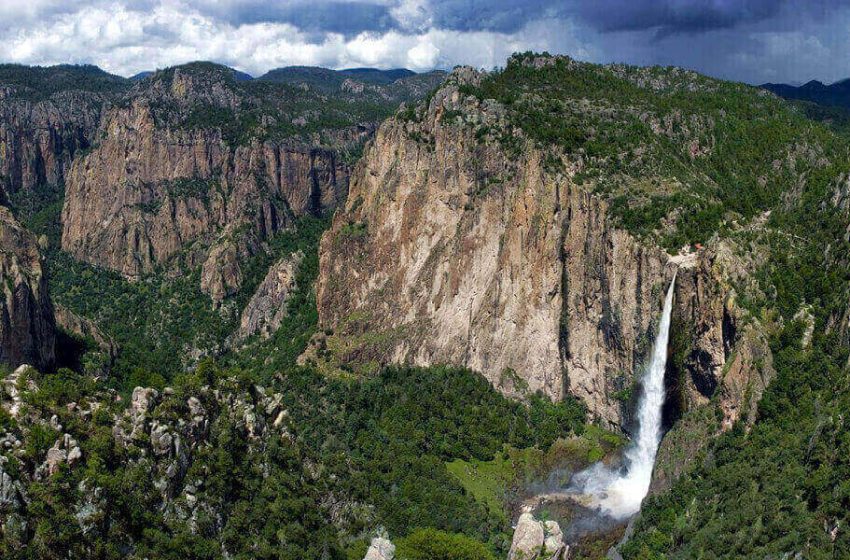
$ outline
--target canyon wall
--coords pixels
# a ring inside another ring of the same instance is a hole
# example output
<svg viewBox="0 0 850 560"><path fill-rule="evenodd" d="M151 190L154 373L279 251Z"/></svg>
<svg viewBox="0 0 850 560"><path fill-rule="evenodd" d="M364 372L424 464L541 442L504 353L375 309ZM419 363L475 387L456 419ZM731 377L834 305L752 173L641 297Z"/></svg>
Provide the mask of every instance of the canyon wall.
<svg viewBox="0 0 850 560"><path fill-rule="evenodd" d="M497 124L502 115L497 105L461 96L455 84L437 91L421 123L398 118L384 124L353 174L347 206L338 213L322 241L317 292L321 326L334 332L325 344L335 350L341 362L405 362L420 365L443 363L463 365L482 373L496 386L512 396L538 391L558 401L568 393L583 399L592 415L617 428L626 420L626 393L651 345L665 289L675 269L663 251L643 244L609 224L606 203L571 180L578 164L565 159L558 172L548 170L544 153L532 147L510 156L498 141L480 140L470 129L453 125L444 115L459 110L479 122Z"/></svg>
<svg viewBox="0 0 850 560"><path fill-rule="evenodd" d="M734 307L716 249L706 248L683 257L671 257L664 251L614 226L607 202L574 179L586 162L546 151L526 141L519 150L459 123L459 118L490 130L504 127L504 111L497 103L461 94L463 82L479 79L476 73L461 69L436 93L420 119L399 115L382 126L353 173L348 201L322 239L317 293L321 332L305 355L306 361L330 353L339 364L407 363L424 366L443 363L465 366L481 373L505 394L520 397L537 391L557 401L570 394L584 401L591 416L613 429L629 431L642 367L652 345L666 287L678 269L674 319L687 341L669 384L673 420L686 410L707 402L723 382L721 373L737 339ZM745 381L726 391L730 415L739 414Z"/></svg>
<svg viewBox="0 0 850 560"><path fill-rule="evenodd" d="M71 91L60 93L46 100L34 101L19 98L13 88L0 86L0 188L8 194L23 190L31 190L40 185L58 185L62 183L74 157L78 152L89 147L91 138L98 126L103 97L94 93Z"/></svg>
<svg viewBox="0 0 850 560"><path fill-rule="evenodd" d="M17 222L8 208L0 206L0 282L2 282L3 296L0 300L0 362L14 368L24 363L47 369L53 365L55 353L55 324L52 305L47 290L47 282L42 269L41 257L35 237Z"/></svg>
<svg viewBox="0 0 850 560"><path fill-rule="evenodd" d="M190 266L202 264L211 245L218 244L224 248L208 253L218 259L209 267L219 269L252 251L252 247L304 215L322 215L334 209L344 199L347 188L347 169L332 151L255 141L238 147L228 146L217 129L193 130L158 126L148 100L140 99L126 107L113 109L104 119L95 150L75 161L68 175L63 215L62 248L81 260L120 272L128 278L139 278L194 244L186 257ZM207 281L211 293L227 292L231 279ZM228 243L238 238L238 251L225 251Z"/></svg>

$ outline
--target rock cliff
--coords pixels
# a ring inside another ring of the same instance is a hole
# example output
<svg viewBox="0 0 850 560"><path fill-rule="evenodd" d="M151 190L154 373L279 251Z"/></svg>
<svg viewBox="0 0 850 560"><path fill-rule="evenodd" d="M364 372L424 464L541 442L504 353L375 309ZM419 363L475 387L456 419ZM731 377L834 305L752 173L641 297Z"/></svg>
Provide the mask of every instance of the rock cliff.
<svg viewBox="0 0 850 560"><path fill-rule="evenodd" d="M22 190L31 190L40 185L58 185L63 181L75 154L89 147L91 138L99 120L102 96L83 92L65 92L47 100L35 102L15 98L9 88L0 87L0 179L0 189L9 194Z"/></svg>
<svg viewBox="0 0 850 560"><path fill-rule="evenodd" d="M54 363L55 325L52 306L47 289L47 282L42 270L41 256L35 238L16 221L9 209L0 206L0 278L3 288L3 297L0 303L0 362L15 367L25 363L48 368Z"/></svg>
<svg viewBox="0 0 850 560"><path fill-rule="evenodd" d="M750 274L758 265L750 260L742 260L741 254L730 240L714 240L706 249L680 263L673 315L673 326L665 382L669 393L665 408L665 424L670 430L663 439L658 452L650 491L655 494L667 490L676 479L691 468L693 462L714 436L729 429L739 420L749 427L757 418L757 405L765 389L775 375L767 335L768 328L737 305L738 290L755 290Z"/></svg>
<svg viewBox="0 0 850 560"><path fill-rule="evenodd" d="M735 341L734 320L728 308L728 283L707 249L674 258L651 241L638 239L613 221L610 199L595 192L579 178L592 171L590 158L533 143L511 124L508 110L498 102L465 94L484 78L470 69L458 69L425 107L402 112L383 125L353 173L348 201L322 240L317 294L321 327L326 330L315 343L331 350L340 363L459 364L480 372L503 392L516 396L539 391L558 401L568 394L581 398L592 415L611 427L628 430L637 380L656 331L664 290L676 269L682 267L676 292L676 321L691 334L671 396L683 408L708 401L720 383L719 376Z"/></svg>
<svg viewBox="0 0 850 560"><path fill-rule="evenodd" d="M570 392L586 402L592 414L615 426L622 424L624 407L615 395L631 385L633 373L650 346L665 284L674 270L663 250L640 244L626 232L610 226L606 203L572 181L578 163L565 157L558 171L550 171L546 153L531 147L513 156L499 142L479 139L470 128L456 126L446 115L461 112L470 120L498 127L504 116L499 106L460 95L457 81L436 93L421 123L398 118L383 125L353 175L348 202L322 240L318 300L321 326L335 330L341 360L461 364L483 373L495 385L511 395L540 391L557 400Z"/></svg>
<svg viewBox="0 0 850 560"><path fill-rule="evenodd" d="M61 189L61 185L75 155L89 148L94 134L98 126L103 106L118 97L128 84L126 79L110 75L92 66L29 67L14 65L0 65L0 188L9 195L46 186Z"/></svg>
<svg viewBox="0 0 850 560"><path fill-rule="evenodd" d="M244 99L225 78L176 70L167 75L152 78L132 92L127 104L108 111L97 134L97 145L90 154L76 160L68 175L63 215L62 248L82 260L117 271L129 278L139 278L186 250L185 261L191 268L208 261L203 288L217 300L229 295L241 281L235 261L257 250L257 245L304 214L321 215L334 209L346 196L348 170L333 150L290 142L250 139L237 143L215 116L202 121L196 114L199 105L235 115Z"/></svg>

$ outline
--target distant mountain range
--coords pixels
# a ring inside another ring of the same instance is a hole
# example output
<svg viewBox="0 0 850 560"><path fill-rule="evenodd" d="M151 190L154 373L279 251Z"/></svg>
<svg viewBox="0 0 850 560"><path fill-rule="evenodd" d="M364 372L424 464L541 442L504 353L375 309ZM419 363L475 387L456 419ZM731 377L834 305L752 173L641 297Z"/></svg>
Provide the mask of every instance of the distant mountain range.
<svg viewBox="0 0 850 560"><path fill-rule="evenodd" d="M812 102L821 105L840 107L850 109L850 78L827 85L815 79L799 86L784 84L765 83L759 86L772 92L781 97L788 99Z"/></svg>
<svg viewBox="0 0 850 560"><path fill-rule="evenodd" d="M354 68L338 70L309 66L290 66L271 70L265 74L256 78L248 74L231 68L237 81L247 81L251 80L266 81L296 85L305 84L320 90L335 91L348 79L368 84L383 86L392 84L400 80L418 75L413 71L402 68L383 70L375 68ZM150 77L155 71L143 71L129 78L134 81L138 81ZM444 74L440 71L434 71L427 74L435 73Z"/></svg>
<svg viewBox="0 0 850 560"><path fill-rule="evenodd" d="M298 86L305 85L324 93L338 92L347 79L378 88L388 86L410 88L416 85L408 83L410 78L420 76L422 82L434 87L447 73L437 70L420 74L408 69L401 68L384 70L375 68L354 68L339 70L307 66L290 66L272 70L256 78L244 72L228 67L237 82L264 81ZM86 84L84 89L104 91L124 88L155 75L158 71L142 71L128 78L110 74L94 65L77 65L65 64L47 67L12 64L0 64L0 83L28 87L39 95L46 97L57 91L74 89L75 85Z"/></svg>

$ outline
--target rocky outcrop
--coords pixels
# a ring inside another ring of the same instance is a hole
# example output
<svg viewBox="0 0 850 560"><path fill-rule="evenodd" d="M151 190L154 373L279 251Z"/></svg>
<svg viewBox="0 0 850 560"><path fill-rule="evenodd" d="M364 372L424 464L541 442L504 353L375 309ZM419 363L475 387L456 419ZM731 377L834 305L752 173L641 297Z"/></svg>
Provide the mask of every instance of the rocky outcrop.
<svg viewBox="0 0 850 560"><path fill-rule="evenodd" d="M288 257L283 258L270 267L269 271L244 309L240 318L240 325L234 337L238 340L243 340L257 333L265 339L274 333L288 314L287 304L292 293L296 286L296 276L300 263L304 256L300 251Z"/></svg>
<svg viewBox="0 0 850 560"><path fill-rule="evenodd" d="M97 127L104 98L98 94L76 91L62 92L46 100L32 101L19 97L13 89L0 86L0 188L8 194L23 190L31 190L40 185L61 185L76 153L89 148L92 137Z"/></svg>
<svg viewBox="0 0 850 560"><path fill-rule="evenodd" d="M383 533L373 538L363 560L393 560L395 557L395 546L387 537L385 533Z"/></svg>
<svg viewBox="0 0 850 560"><path fill-rule="evenodd" d="M242 281L242 272L239 262L247 251L240 249L232 238L228 237L214 244L201 268L201 281L200 285L201 291L209 295L214 302L219 302L236 293L241 285Z"/></svg>
<svg viewBox="0 0 850 560"><path fill-rule="evenodd" d="M18 510L22 503L23 487L21 483L15 480L7 473L3 469L0 464L0 512L7 514L12 511Z"/></svg>
<svg viewBox="0 0 850 560"><path fill-rule="evenodd" d="M235 391L230 388L215 388L203 386L197 397L180 398L172 388L166 388L161 392L151 388L136 387L132 394L130 406L121 417L116 418L112 432L116 443L124 448L142 449L142 456L149 456L155 485L165 502L180 498L183 506L191 510L198 504L194 497L203 481L195 481L190 485L186 484L185 477L199 449L209 445L211 424L220 416L225 415L232 422L238 437L252 445L265 445L269 436L289 440L288 414L282 405L282 396L257 385L249 391Z"/></svg>
<svg viewBox="0 0 850 560"><path fill-rule="evenodd" d="M755 326L748 326L736 344L722 374L718 402L722 412L721 431L731 429L740 419L750 426L757 420L757 406L765 390L776 374L773 368L773 358L765 334Z"/></svg>
<svg viewBox="0 0 850 560"><path fill-rule="evenodd" d="M43 464L36 470L35 479L42 479L57 473L65 465L72 468L82 457L82 452L77 442L71 435L66 433L55 442L53 446L48 449Z"/></svg>
<svg viewBox="0 0 850 560"><path fill-rule="evenodd" d="M66 504L84 534L104 531L103 521L112 515L111 497L85 469L101 458L88 452L91 426L97 424L108 441L110 435L123 467L144 474L144 484L151 484L146 500L165 511L169 519L196 530L200 517L214 520L217 532L224 525L222 504L208 494L223 474L210 471L208 467L192 469L199 457L209 462L208 454L219 445L218 432L224 430L242 446L243 453L262 452L270 446L294 446L288 414L283 404L283 395L260 386L247 386L232 378L218 377L215 385L196 385L191 396L168 387L160 390L136 387L126 410L113 408L122 399L118 393L101 385L77 400L59 405L55 410L23 404L27 399L22 390L37 394L40 389L34 380L40 374L28 366L22 366L15 373L0 379L0 413L9 415L16 420L0 429L0 532L6 544L11 534L18 534L18 525L34 518L27 493L38 480L46 483L67 470L78 483L69 487L73 495ZM32 438L45 436L56 438L50 448L33 451ZM33 538L23 530L18 547Z"/></svg>
<svg viewBox="0 0 850 560"><path fill-rule="evenodd" d="M686 407L705 405L723 383L724 369L737 352L739 344L754 345L752 336L761 336L762 342L755 344L767 350L767 344L762 335L748 335L748 331L763 333L765 329L757 318L750 317L738 304L739 294L744 293L752 297L762 297L760 285L751 273L765 265L769 255L768 249L746 251L733 240L716 238L704 248L683 258L673 257L680 267L677 283L673 319L674 325L671 349L674 360L668 360L668 387L681 392L681 397ZM747 227L756 235L762 226L760 219ZM683 379L686 383L678 386Z"/></svg>
<svg viewBox="0 0 850 560"><path fill-rule="evenodd" d="M611 227L606 204L571 179L582 162L564 157L553 165L546 154L528 145L518 154L507 154L501 141L475 135L473 127L459 126L445 115L462 114L465 120L496 129L503 125L504 111L496 104L461 95L456 80L477 78L470 70L461 70L435 95L420 123L397 118L384 124L353 174L348 202L322 240L317 293L321 327L334 330L343 361L409 362L419 365L454 363L482 372L493 384L512 396L539 391L556 400L569 393L584 399L591 413L611 426L622 426L625 406L615 395L631 386L633 373L650 348L664 290L674 268L663 251L639 243L626 232Z"/></svg>
<svg viewBox="0 0 850 560"><path fill-rule="evenodd" d="M563 534L557 522L553 521L539 521L529 512L523 512L517 522L507 560L569 560L569 547L564 544Z"/></svg>
<svg viewBox="0 0 850 560"><path fill-rule="evenodd" d="M331 150L294 147L258 141L234 148L225 143L219 129L202 130L158 128L150 103L144 98L135 100L129 107L113 109L106 117L98 137L98 148L75 162L68 175L63 220L62 247L76 258L117 271L129 278L139 278L188 248L187 265L196 266L211 258L208 269L215 269L224 262L229 268L217 277L207 271L205 287L215 298L229 294L239 282L233 246L222 242L210 258L206 250L227 227L232 241L249 247L292 224L293 218L307 214L319 215L331 211L344 198L347 187L347 170Z"/></svg>
<svg viewBox="0 0 850 560"><path fill-rule="evenodd" d="M765 389L775 375L765 327L757 318L749 316L736 304L738 289L753 293L758 288L749 274L764 264L751 259L765 259L765 253L754 251L745 255L729 240L714 240L707 248L689 256L678 273L670 352L665 379L668 395L665 413L667 426L672 428L665 436L659 448L650 491L655 494L669 489L673 482L692 467L700 453L714 436L731 428L740 420L748 427L757 419L757 405Z"/></svg>
<svg viewBox="0 0 850 560"><path fill-rule="evenodd" d="M24 362L42 368L50 367L54 363L55 341L55 324L52 304L47 291L47 282L42 269L41 257L35 237L16 221L9 209L0 206L0 279L3 289L3 297L0 303L0 361L15 368Z"/></svg>

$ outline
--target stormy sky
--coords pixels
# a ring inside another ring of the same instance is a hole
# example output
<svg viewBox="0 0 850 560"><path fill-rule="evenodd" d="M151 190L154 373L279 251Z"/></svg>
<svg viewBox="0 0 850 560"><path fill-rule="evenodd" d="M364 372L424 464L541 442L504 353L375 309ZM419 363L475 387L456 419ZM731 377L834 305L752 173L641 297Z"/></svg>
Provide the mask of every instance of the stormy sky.
<svg viewBox="0 0 850 560"><path fill-rule="evenodd" d="M714 76L750 82L804 82L814 78L828 83L850 77L850 0L274 0L0 0L0 61L33 64L92 63L121 76L194 60L213 60L256 75L273 68L290 65L317 65L335 68L365 66L410 68L419 71L465 64L488 68L502 65L510 52L530 50L563 53L588 61L686 66Z"/></svg>

